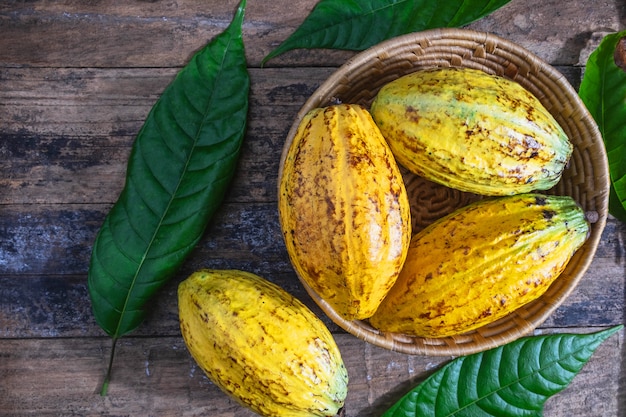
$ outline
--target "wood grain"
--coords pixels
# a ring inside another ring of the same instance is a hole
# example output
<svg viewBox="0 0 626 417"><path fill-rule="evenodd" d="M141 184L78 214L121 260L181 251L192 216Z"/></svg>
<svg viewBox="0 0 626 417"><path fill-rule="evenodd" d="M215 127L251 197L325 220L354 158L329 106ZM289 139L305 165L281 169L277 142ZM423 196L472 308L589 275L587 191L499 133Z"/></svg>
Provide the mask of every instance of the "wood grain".
<svg viewBox="0 0 626 417"><path fill-rule="evenodd" d="M17 69L8 68L3 71L3 83L0 91L0 126L0 154L3 171L12 173L0 178L0 204L19 204L114 203L123 184L127 159L133 141L151 107L176 73L177 69L41 69L37 68ZM276 201L276 177L280 155L288 130L303 103L332 72L333 68L304 68L252 69L248 134L243 145L239 169L228 197L229 201ZM580 83L580 69L573 67L558 67L574 86Z"/></svg>
<svg viewBox="0 0 626 417"><path fill-rule="evenodd" d="M0 23L4 36L0 40L0 61L10 65L69 67L179 67L196 50L226 27L236 7L237 1L199 0L110 2L83 2L79 1L51 2L37 0L21 3L11 2L0 5ZM559 0L531 0L527 1L513 1L481 21L473 23L467 27L495 33L521 45L554 64L574 65L578 63L579 54L593 33L598 31L617 30L625 25L626 5L619 0L611 1L580 0L573 2L563 2ZM244 27L244 39L249 65L257 67L265 56L292 33L316 4L316 0L270 1L249 2ZM296 50L270 61L270 66L338 66L353 53L344 51ZM24 31L24 27L37 28L31 32Z"/></svg>
<svg viewBox="0 0 626 417"><path fill-rule="evenodd" d="M103 378L103 367L110 349L109 340L104 338L0 339L0 415L7 417L33 415L44 417L81 416L210 416L218 415L243 417L256 415L240 407L218 390L206 377L187 352L181 337L127 337L118 342L116 361L108 396L103 398L96 393ZM362 342L349 335L337 334L336 338L340 346L350 378L346 410L349 417L374 417L379 415L409 390L452 358L438 358L398 354ZM605 416L618 415L623 410L618 403L618 389L612 382L619 378L620 368L612 365L610 360L624 351L623 334L613 336L599 347L594 355L566 390L548 400L544 416ZM557 329L553 332L587 332L594 329Z"/></svg>
<svg viewBox="0 0 626 417"><path fill-rule="evenodd" d="M4 266L0 281L0 322L11 324L0 328L0 337L20 337L73 336L77 334L98 335L99 331L93 324L87 295L85 278L88 268L91 244L106 212L106 206L96 211L92 205L84 207L74 206L64 207L36 205L37 212L27 212L22 208L5 207L0 218L0 230L5 231L0 243L0 263ZM175 280L166 286L155 302L154 311L147 327L140 330L140 334L173 334L178 328L175 300L176 283L199 268L236 268L254 272L276 282L312 306L314 306L294 274L283 246L275 204L238 204L232 203L220 208L202 240L180 270ZM622 323L626 268L623 259L614 254L626 252L623 245L626 229L622 224L612 220L606 228L592 265L575 291L544 325L548 327L574 327L578 325L607 326Z"/></svg>
<svg viewBox="0 0 626 417"><path fill-rule="evenodd" d="M7 69L2 72L4 81L0 90L0 150L2 169L12 175L0 177L0 204L16 204L111 203L115 201L123 184L127 159L133 141L151 107L176 74L177 69L104 69L31 69ZM310 69L284 68L263 70L251 69L251 88L248 133L243 146L238 173L229 196L232 201L276 201L276 177L281 150L288 130L299 109L306 99L332 72L331 68Z"/></svg>
<svg viewBox="0 0 626 417"><path fill-rule="evenodd" d="M346 411L348 417L375 417L450 358L404 355L366 344L336 327L309 298L292 271L281 237L276 209L276 187L279 155L288 130L301 105L336 68L355 54L349 51L293 50L260 67L261 59L295 30L318 1L314 0L248 1L243 35L251 78L249 125L236 176L223 206L219 209L199 245L176 276L153 300L148 318L134 333L120 340L108 397L97 396L111 345L92 317L86 282L91 246L104 217L123 187L127 158L134 139L155 100L193 53L227 26L238 1L206 0L134 0L122 2L66 0L62 2L35 0L0 2L0 415L11 417L44 416L187 416L244 417L253 415L216 390L191 359L179 334L176 298L176 285L194 270L205 267L246 269L276 282L310 306L334 332L351 377ZM503 8L467 27L497 34L519 44L557 67L577 89L586 59L605 33L626 29L626 2L620 0L595 1L513 0ZM589 332L623 323L626 299L626 225L610 218L591 267L575 291L536 332ZM595 416L616 417L626 415L626 352L623 330L603 343L569 388L547 401L546 417Z"/></svg>

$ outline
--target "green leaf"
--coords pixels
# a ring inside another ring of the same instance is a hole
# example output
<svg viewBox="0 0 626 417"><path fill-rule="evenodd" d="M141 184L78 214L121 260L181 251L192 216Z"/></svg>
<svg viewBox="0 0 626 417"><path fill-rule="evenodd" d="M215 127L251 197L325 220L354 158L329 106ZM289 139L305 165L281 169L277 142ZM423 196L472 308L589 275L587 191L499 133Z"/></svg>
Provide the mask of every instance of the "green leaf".
<svg viewBox="0 0 626 417"><path fill-rule="evenodd" d="M626 31L608 35L603 39L599 46L589 57L579 91L579 95L598 125L606 147L611 181L611 188L609 198L609 210L611 214L622 221L626 222L626 68L618 66L616 60L622 53L619 63L624 64L626 53L626 40L619 41L626 38Z"/></svg>
<svg viewBox="0 0 626 417"><path fill-rule="evenodd" d="M242 0L229 27L193 56L189 63L180 71L152 108L136 138L128 162L126 182L118 200L107 215L94 243L88 274L88 287L96 322L115 340L137 327L144 318L148 301L178 269L201 237L211 217L221 203L234 172L246 127L248 104L249 80L241 33L246 0Z"/></svg>
<svg viewBox="0 0 626 417"><path fill-rule="evenodd" d="M511 0L449 0L445 1L435 0L320 0L301 25L282 43L263 60L263 63L290 50L301 48L323 48L353 50L357 51L365 49L389 38L413 32L442 27L460 27L487 15L508 3Z"/></svg>
<svg viewBox="0 0 626 417"><path fill-rule="evenodd" d="M523 338L492 350L457 358L443 367L411 391L385 413L382 417L457 416L476 417L487 416L508 417L541 416L544 404L547 399L565 388L590 358L595 350L603 341L624 326L620 326L587 335L561 334Z"/></svg>

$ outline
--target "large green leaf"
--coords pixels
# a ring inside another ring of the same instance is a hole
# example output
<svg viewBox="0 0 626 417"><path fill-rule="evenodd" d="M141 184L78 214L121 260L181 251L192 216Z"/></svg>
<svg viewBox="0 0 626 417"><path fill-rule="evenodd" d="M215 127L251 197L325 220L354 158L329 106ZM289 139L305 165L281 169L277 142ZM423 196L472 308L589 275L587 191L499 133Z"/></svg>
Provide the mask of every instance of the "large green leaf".
<svg viewBox="0 0 626 417"><path fill-rule="evenodd" d="M407 394L386 412L382 417L418 417L425 416L504 417L541 416L544 403L549 397L566 388L603 341L623 327L623 325L592 334L561 334L523 338L500 347L471 355L459 357L443 367Z"/></svg>
<svg viewBox="0 0 626 417"><path fill-rule="evenodd" d="M265 58L265 62L292 49L305 48L311 49L320 48L355 50L362 50L392 37L433 28L446 27L460 27L487 15L511 1L509 0L329 0L320 0L301 25L282 43Z"/></svg>
<svg viewBox="0 0 626 417"><path fill-rule="evenodd" d="M147 302L177 270L201 237L212 215L220 204L234 172L247 121L249 82L242 35L245 0L242 0L229 27L193 56L189 63L180 71L152 108L136 138L128 162L126 182L118 200L107 215L94 243L88 275L88 285L96 322L115 340L137 327L144 318Z"/></svg>
<svg viewBox="0 0 626 417"><path fill-rule="evenodd" d="M620 45L620 39L626 38L626 31L608 35L604 38L599 46L589 57L579 91L579 95L594 118L602 134L607 151L611 183L611 189L609 199L609 209L611 214L622 221L626 222L626 69L617 65L616 59L623 59L626 54L625 40ZM621 50L617 50L619 44Z"/></svg>

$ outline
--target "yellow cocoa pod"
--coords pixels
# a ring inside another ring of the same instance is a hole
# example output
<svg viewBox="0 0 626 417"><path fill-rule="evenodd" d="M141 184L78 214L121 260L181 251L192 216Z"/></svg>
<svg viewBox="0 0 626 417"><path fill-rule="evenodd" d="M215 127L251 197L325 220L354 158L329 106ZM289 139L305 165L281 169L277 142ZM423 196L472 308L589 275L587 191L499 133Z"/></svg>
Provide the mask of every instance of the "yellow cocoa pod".
<svg viewBox="0 0 626 417"><path fill-rule="evenodd" d="M279 215L285 242L292 263L300 278L347 320L362 319L371 316L395 281L404 261L410 240L410 210L407 193L399 169L389 148L367 110L359 105L341 104L313 110L306 114L299 126L282 164L279 185Z"/></svg>
<svg viewBox="0 0 626 417"><path fill-rule="evenodd" d="M536 97L516 82L478 70L463 68L443 68L417 71L390 82L379 91L370 109L372 115L389 144L398 162L412 172L430 180L459 190L492 196L517 194L552 188L559 180L573 150L572 145L561 127Z"/></svg>
<svg viewBox="0 0 626 417"><path fill-rule="evenodd" d="M180 327L186 345L193 358L215 384L241 404L263 416L290 417L334 416L343 405L347 392L348 375L339 351L331 334L325 326L305 305L278 286L254 274L236 270L201 270L193 274L180 284L178 290Z"/></svg>
<svg viewBox="0 0 626 417"><path fill-rule="evenodd" d="M581 247L588 237L589 227L585 214L572 198L564 196L549 196L532 193L481 200L464 207L434 222L413 237L405 265L395 285L369 322L380 330L435 338L455 335L475 329L501 318L542 295L565 268L573 254Z"/></svg>

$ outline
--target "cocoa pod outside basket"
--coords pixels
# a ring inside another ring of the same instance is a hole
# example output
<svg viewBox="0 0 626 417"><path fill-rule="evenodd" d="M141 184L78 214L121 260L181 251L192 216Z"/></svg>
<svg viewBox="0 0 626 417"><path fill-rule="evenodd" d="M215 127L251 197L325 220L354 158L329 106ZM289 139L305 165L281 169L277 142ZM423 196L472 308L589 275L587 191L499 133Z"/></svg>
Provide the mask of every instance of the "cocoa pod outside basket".
<svg viewBox="0 0 626 417"><path fill-rule="evenodd" d="M564 272L541 297L496 322L459 336L431 339L395 333L383 333L373 328L365 321L349 321L342 318L300 278L307 292L333 322L351 334L374 345L403 353L419 355L455 356L470 354L499 346L531 333L570 295L591 263L605 225L608 213L609 178L607 157L601 135L594 121L575 91L562 74L542 60L520 46L492 34L463 29L436 29L402 36L383 42L354 56L329 77L304 104L292 126L284 146L279 175L281 175L286 152L302 118L311 109L339 102L360 104L368 108L380 88L385 84L405 74L427 67L467 67L506 77L516 81L536 96L558 121L574 145L573 154L560 182L548 193L572 196L586 211L594 215L590 236L582 248L577 251ZM403 170L403 174L411 202L411 210L414 233L438 218L480 197L431 183Z"/></svg>

